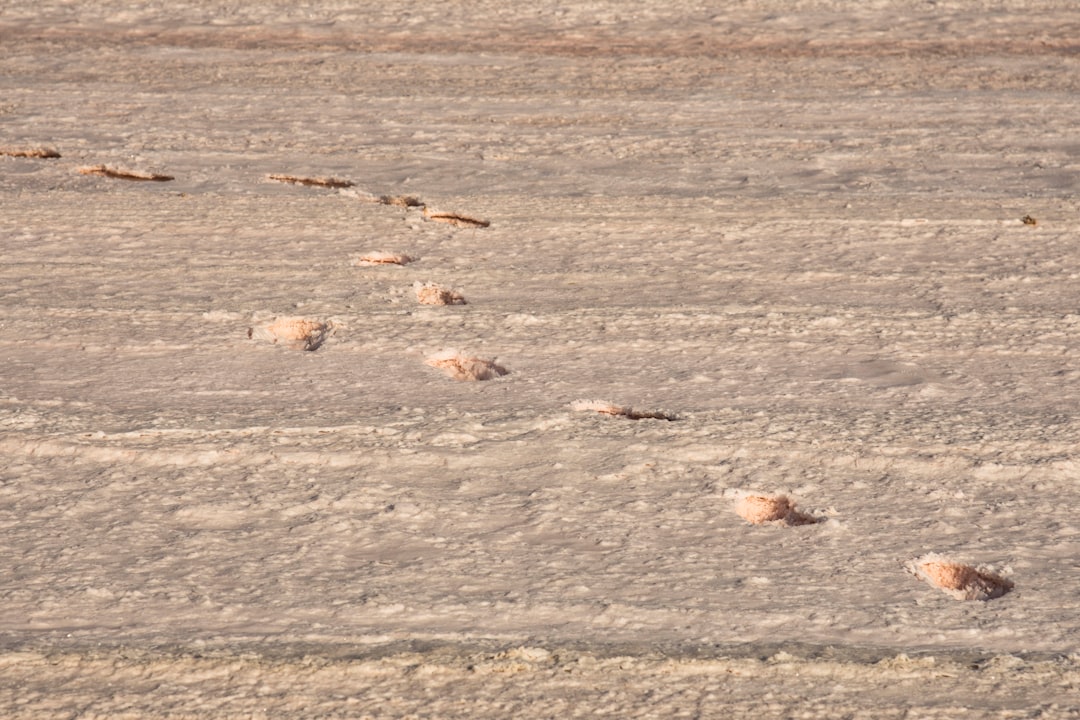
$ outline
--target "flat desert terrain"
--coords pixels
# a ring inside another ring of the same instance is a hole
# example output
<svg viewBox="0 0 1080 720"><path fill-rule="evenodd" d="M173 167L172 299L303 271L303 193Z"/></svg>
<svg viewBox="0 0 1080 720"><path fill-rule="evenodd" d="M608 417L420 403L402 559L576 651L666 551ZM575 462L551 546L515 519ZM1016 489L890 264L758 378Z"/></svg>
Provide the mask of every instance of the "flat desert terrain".
<svg viewBox="0 0 1080 720"><path fill-rule="evenodd" d="M1080 14L1072 2L1046 0L669 2L456 0L415 5L273 0L251 3L0 0L0 713L6 718L705 718L1080 718L1080 416Z"/></svg>

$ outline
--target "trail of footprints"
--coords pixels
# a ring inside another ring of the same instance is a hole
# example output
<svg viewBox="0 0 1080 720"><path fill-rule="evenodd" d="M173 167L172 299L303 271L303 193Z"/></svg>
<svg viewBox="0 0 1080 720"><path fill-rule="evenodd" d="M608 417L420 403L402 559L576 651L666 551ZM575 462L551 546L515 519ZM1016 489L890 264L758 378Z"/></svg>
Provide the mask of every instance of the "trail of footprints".
<svg viewBox="0 0 1080 720"><path fill-rule="evenodd" d="M916 577L957 600L987 600L1000 597L1013 588L1013 583L990 569L963 564L932 553L908 562L905 568ZM791 528L818 524L824 519L798 509L794 500L782 494L739 492L734 502L734 512L751 525ZM287 343L292 347L315 351L332 332L332 327L322 322L286 317L256 330L249 330L249 337ZM493 359L476 357L454 350L445 350L428 357L426 363L458 381L487 381L506 375L510 372ZM677 415L661 410L642 410L601 400L578 400L570 404L572 410L632 420L677 420ZM422 207L425 218L446 222L459 227L489 227L489 222L454 213L433 212L417 198L410 196L368 196L362 198L372 202L401 207ZM465 305L467 300L458 291L431 283L415 282L414 287L418 303L430 305ZM419 259L409 255L379 251L362 254L353 263L359 266L406 265ZM292 176L270 176L275 180L316 187L352 187L348 181L320 178L299 178Z"/></svg>
<svg viewBox="0 0 1080 720"><path fill-rule="evenodd" d="M956 600L991 600L1002 596L1014 588L1014 583L988 567L965 564L931 552L907 562L905 571ZM432 210L416 196L375 195L348 190L355 186L352 181L328 177L309 177L272 173L266 177L273 181L310 187L337 189L366 202L405 208L421 208L425 219L463 228L487 228L490 221L462 214ZM798 509L794 500L782 494L737 491L732 510L750 525L791 528L818 524L824 520ZM303 351L316 351L334 334L336 329L332 322L300 317L282 317L247 329L248 338ZM476 357L456 350L444 350L428 357L424 363L459 381L486 381L508 375L509 371L491 358ZM640 410L600 400L578 400L569 405L573 410L633 420L649 419L675 421L678 416L661 410ZM413 285L418 303L429 305L466 305L466 299L458 291L435 284L418 282ZM77 169L81 174L133 181L167 182L174 176L96 165ZM417 261L416 257L400 253L373 251L358 256L352 264L363 267L394 265L402 266ZM34 159L54 159L62 157L55 149L44 147L0 147L0 156ZM1028 225L1037 224L1029 215L1020 221Z"/></svg>
<svg viewBox="0 0 1080 720"><path fill-rule="evenodd" d="M960 563L932 553L909 562L905 568L916 577L957 600L987 600L1000 597L1013 588L1013 583L990 569ZM755 526L798 527L818 524L824 520L797 508L795 501L785 495L748 492L739 492L733 510L748 523ZM455 350L445 350L428 357L426 363L458 381L487 381L509 374L508 370L491 359L472 356ZM293 318L278 320L258 331L249 331L249 336L285 342L302 350L316 350L333 329L320 322ZM642 410L601 400L578 400L569 405L573 410L632 420L677 420L677 415L661 410ZM419 198L411 196L357 196L370 202L401 207L422 207L424 218L448 223L458 227L489 227L489 222L460 214L431 211ZM414 287L418 303L430 305L465 305L467 300L458 291L432 283L415 282ZM404 265L419 259L405 254L379 251L364 253L353 262L357 266ZM292 176L270 176L275 180L316 187L352 187L348 181L322 178L299 178Z"/></svg>

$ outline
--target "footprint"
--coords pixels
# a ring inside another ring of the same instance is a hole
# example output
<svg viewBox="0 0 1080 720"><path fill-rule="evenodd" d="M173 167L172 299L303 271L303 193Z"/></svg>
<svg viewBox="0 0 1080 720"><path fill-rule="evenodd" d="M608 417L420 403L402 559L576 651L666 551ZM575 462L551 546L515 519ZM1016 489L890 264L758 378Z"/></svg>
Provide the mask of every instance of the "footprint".
<svg viewBox="0 0 1080 720"><path fill-rule="evenodd" d="M465 355L453 350L447 350L431 356L425 361L427 365L443 370L448 376L460 381L485 381L509 374L508 370L491 360Z"/></svg>
<svg viewBox="0 0 1080 720"><path fill-rule="evenodd" d="M646 419L658 419L670 421L678 420L676 415L660 411L640 411L628 406L620 406L600 400L579 400L570 404L572 409L578 411L593 411L601 414L624 417L635 420Z"/></svg>
<svg viewBox="0 0 1080 720"><path fill-rule="evenodd" d="M405 195L393 196L383 195L378 197L377 200L380 204L407 208L412 207L425 207L424 203L420 198L413 196Z"/></svg>
<svg viewBox="0 0 1080 720"><path fill-rule="evenodd" d="M0 147L0 155L12 157L40 159L53 159L61 157L60 153L54 149L42 147L22 148L8 147Z"/></svg>
<svg viewBox="0 0 1080 720"><path fill-rule="evenodd" d="M428 220L447 223L458 227L477 228L485 228L490 226L490 221L458 213L433 210L419 197L411 195L378 195L364 191L348 190L341 194L353 197L365 202L387 205L405 208L422 208L423 217ZM335 187L351 187L351 182L349 186L344 185ZM284 176L270 176L276 179Z"/></svg>
<svg viewBox="0 0 1080 720"><path fill-rule="evenodd" d="M415 290L417 299L419 303L427 305L463 305L467 304L465 298L459 293L453 290L436 285L432 283L422 283L418 282L413 285Z"/></svg>
<svg viewBox="0 0 1080 720"><path fill-rule="evenodd" d="M416 195L370 195L365 200L382 205L392 205L395 207L423 207L423 201L419 199Z"/></svg>
<svg viewBox="0 0 1080 720"><path fill-rule="evenodd" d="M735 512L748 522L755 525L772 524L788 527L816 524L819 520L809 515L797 510L793 501L785 495L769 495L748 493L738 498L734 506Z"/></svg>
<svg viewBox="0 0 1080 720"><path fill-rule="evenodd" d="M304 177L280 174L271 174L267 177L272 180L285 183L296 184L315 187L334 188L346 188L353 187L354 183L348 180L343 180L334 178L312 177Z"/></svg>
<svg viewBox="0 0 1080 720"><path fill-rule="evenodd" d="M333 323L295 317L277 318L269 323L248 329L248 337L254 339L268 341L275 344L280 343L294 349L313 351L319 348L334 331Z"/></svg>
<svg viewBox="0 0 1080 720"><path fill-rule="evenodd" d="M360 256L354 261L354 265L361 266L367 266L386 265L390 264L397 265L406 265L419 259L419 258L403 254L377 251L366 253Z"/></svg>
<svg viewBox="0 0 1080 720"><path fill-rule="evenodd" d="M459 227L484 228L491 226L489 221L455 213L435 211L425 207L423 213L424 217L430 220L447 223Z"/></svg>
<svg viewBox="0 0 1080 720"><path fill-rule="evenodd" d="M354 197L363 202L407 208L418 207L423 208L426 204L418 197L410 195L377 195L369 192L358 190L349 190L340 194L349 197Z"/></svg>
<svg viewBox="0 0 1080 720"><path fill-rule="evenodd" d="M907 570L918 578L939 589L956 600L980 600L984 601L1000 597L1011 590L1014 586L1012 582L985 568L978 568L953 561L933 553L931 553L907 563Z"/></svg>
<svg viewBox="0 0 1080 720"><path fill-rule="evenodd" d="M110 168L104 165L99 165L87 167L79 168L80 173L86 175L97 175L115 179L120 179L134 181L147 181L162 182L175 180L173 176L167 175L119 169Z"/></svg>

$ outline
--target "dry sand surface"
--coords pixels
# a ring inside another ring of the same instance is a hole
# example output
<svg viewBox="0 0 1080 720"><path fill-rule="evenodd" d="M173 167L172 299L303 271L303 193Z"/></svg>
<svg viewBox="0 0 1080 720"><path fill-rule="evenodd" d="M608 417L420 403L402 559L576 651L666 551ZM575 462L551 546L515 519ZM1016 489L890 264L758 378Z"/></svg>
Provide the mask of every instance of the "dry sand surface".
<svg viewBox="0 0 1080 720"><path fill-rule="evenodd" d="M651 2L244 3L0 1L0 716L7 718L623 717L1080 718L1080 521L1077 517L1080 351L1080 15L1071 1Z"/></svg>

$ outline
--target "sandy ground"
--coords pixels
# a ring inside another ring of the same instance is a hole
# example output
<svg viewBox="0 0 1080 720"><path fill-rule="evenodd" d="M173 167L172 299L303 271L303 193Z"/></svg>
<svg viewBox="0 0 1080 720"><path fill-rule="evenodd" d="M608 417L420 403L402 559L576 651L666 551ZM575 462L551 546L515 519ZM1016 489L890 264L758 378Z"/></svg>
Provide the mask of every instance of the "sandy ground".
<svg viewBox="0 0 1080 720"><path fill-rule="evenodd" d="M0 704L7 718L416 717L1080 717L1080 524L1075 516L1079 325L1080 16L1066 2L928 2L559 3L457 2L420 7L339 3L144 3L0 2ZM994 600L961 600L915 576L911 563L932 553L1008 585ZM749 523L735 512L746 497L788 496L806 522ZM447 306L418 302L425 283L458 293ZM490 380L456 380L478 368ZM361 261L394 254L405 264Z"/></svg>

